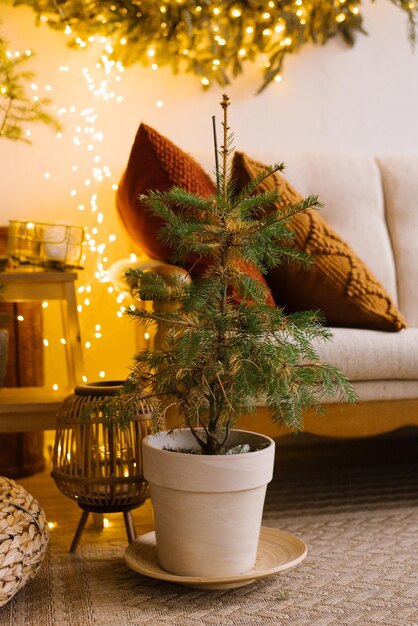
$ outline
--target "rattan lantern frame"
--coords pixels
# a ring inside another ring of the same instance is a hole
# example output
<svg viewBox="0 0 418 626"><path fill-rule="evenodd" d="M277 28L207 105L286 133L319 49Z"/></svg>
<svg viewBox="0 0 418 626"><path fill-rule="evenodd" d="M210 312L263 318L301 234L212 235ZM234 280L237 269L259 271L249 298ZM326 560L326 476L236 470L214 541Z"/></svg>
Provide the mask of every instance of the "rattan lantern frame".
<svg viewBox="0 0 418 626"><path fill-rule="evenodd" d="M89 513L104 513L123 512L128 538L131 542L135 537L135 531L130 513L131 510L143 504L149 496L149 487L143 476L141 440L150 432L150 415L144 406L124 427L120 426L116 416L109 416L104 410L107 399L120 393L122 381L103 381L76 387L74 393L64 399L57 417L57 427L54 447L52 476L59 490L68 497L76 501L83 512L71 546L70 551L75 551Z"/></svg>

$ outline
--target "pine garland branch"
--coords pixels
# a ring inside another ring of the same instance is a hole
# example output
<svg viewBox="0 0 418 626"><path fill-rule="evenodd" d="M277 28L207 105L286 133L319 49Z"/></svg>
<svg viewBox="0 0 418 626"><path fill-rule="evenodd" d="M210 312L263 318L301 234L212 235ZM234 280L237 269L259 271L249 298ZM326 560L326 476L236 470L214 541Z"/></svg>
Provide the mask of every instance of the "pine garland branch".
<svg viewBox="0 0 418 626"><path fill-rule="evenodd" d="M167 2L162 5L151 0L118 0L113 2L92 0L85 2L72 0L13 0L13 6L27 5L35 11L38 24L41 19L56 31L70 28L74 36L68 44L76 48L88 46L91 38L100 35L111 40L112 52L108 54L111 59L129 65L139 62L148 67L151 60L157 59L159 66L170 66L175 74L181 71L190 72L198 76L204 89L215 83L225 86L235 77L242 73L246 63L258 62L261 56L267 57L260 92L282 73L288 55L296 53L308 43L323 45L338 35L351 47L359 34L366 33L363 23L361 0L346 2L331 2L327 0L306 0L300 5L291 0L272 3L267 7L265 3L245 0L207 0L198 4L194 1ZM389 0L408 17L408 36L413 46L416 40L416 24L417 4L408 0ZM216 37L208 36L216 31ZM149 50L155 51L150 58Z"/></svg>
<svg viewBox="0 0 418 626"><path fill-rule="evenodd" d="M39 98L36 102L28 95L29 83L34 81L34 73L21 69L22 65L28 61L30 57L29 53L24 55L13 55L8 49L9 44L5 38L0 34L0 137L31 144L26 131L26 125L34 123L40 123L53 127L57 132L62 128L56 119L48 110L52 101L48 98Z"/></svg>

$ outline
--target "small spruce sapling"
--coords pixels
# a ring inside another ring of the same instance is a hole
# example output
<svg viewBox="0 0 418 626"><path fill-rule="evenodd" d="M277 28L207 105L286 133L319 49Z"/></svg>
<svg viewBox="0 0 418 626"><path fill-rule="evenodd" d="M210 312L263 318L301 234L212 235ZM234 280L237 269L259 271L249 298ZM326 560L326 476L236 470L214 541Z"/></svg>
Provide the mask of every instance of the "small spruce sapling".
<svg viewBox="0 0 418 626"><path fill-rule="evenodd" d="M356 396L348 381L334 366L321 362L312 344L315 339L329 340L331 336L319 312L309 311L287 315L282 309L266 305L266 287L245 272L242 263L251 263L263 273L282 262L309 262L306 254L291 247L293 236L285 224L294 214L319 206L317 196L311 196L285 209L273 210L272 205L278 198L278 192L256 193L258 185L267 177L285 168L282 162L271 166L251 181L241 192L237 192L229 174L229 158L232 151L232 138L228 124L229 98L224 95L221 104L223 111L223 144L219 150L220 164L217 168L217 192L209 198L202 198L175 187L166 192L154 191L141 198L155 215L165 221L158 236L174 250L173 262L181 263L186 257L205 257L207 268L203 276L190 282L131 269L126 272L128 282L137 284L135 293L141 300L177 301L176 309L153 312L139 307L127 313L142 325L164 324L165 341L162 347L136 354L134 367L125 384L124 401L134 411L140 401L151 407L155 431L162 429L167 408L175 406L184 426L190 429L199 445L202 454L224 454L228 446L228 434L239 416L255 412L257 398L264 397L273 422L284 424L293 432L303 428L303 408L314 407L319 413L323 399L330 397L351 401ZM128 420L129 412L119 411Z"/></svg>

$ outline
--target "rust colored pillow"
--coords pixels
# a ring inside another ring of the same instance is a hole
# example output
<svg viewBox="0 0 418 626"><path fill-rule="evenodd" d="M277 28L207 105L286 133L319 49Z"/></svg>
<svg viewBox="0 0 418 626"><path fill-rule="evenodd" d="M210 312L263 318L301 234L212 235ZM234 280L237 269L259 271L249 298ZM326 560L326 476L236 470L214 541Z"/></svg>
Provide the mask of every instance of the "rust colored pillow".
<svg viewBox="0 0 418 626"><path fill-rule="evenodd" d="M183 188L189 192L205 197L209 196L215 192L215 185L198 163L169 140L147 125L141 124L136 135L131 151L127 167L120 182L116 197L116 203L119 214L128 233L134 242L151 258L168 262L171 258L171 250L160 241L157 235L159 230L163 224L162 220L151 213L148 207L139 201L138 196L153 190L166 191L175 186Z"/></svg>
<svg viewBox="0 0 418 626"><path fill-rule="evenodd" d="M283 264L269 271L266 278L277 306L283 307L289 312L311 309L319 309L323 312L330 326L365 328L386 331L398 331L406 326L402 316L381 284L349 245L331 228L317 211L311 209L292 217L287 226L295 235L294 245L312 255L314 261L308 270L293 264ZM304 198L278 172L265 180L259 187L260 192L275 189L280 193L280 198L275 207L279 209ZM249 158L245 154L235 152L232 168L232 176L236 179L238 191L266 166Z"/></svg>
<svg viewBox="0 0 418 626"><path fill-rule="evenodd" d="M150 258L168 262L172 259L171 249L163 244L158 237L158 232L163 224L162 220L151 213L148 207L139 201L138 196L152 190L166 191L175 185L201 197L208 197L216 192L216 186L209 176L196 161L168 139L149 126L141 123L137 132L126 169L120 182L116 196L116 205L125 228L132 239ZM246 264L245 269L252 277L258 279L268 290L266 302L274 307L274 301L263 275L253 266ZM207 264L203 258L196 263L196 259L191 258L186 260L185 268L189 270L193 266L192 276L202 274Z"/></svg>

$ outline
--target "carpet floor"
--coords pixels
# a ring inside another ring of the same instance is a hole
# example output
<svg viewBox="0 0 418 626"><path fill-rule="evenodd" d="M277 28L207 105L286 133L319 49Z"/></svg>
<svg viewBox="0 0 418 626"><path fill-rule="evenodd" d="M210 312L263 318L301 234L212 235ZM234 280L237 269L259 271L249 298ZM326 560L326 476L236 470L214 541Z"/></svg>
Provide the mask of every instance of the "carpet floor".
<svg viewBox="0 0 418 626"><path fill-rule="evenodd" d="M402 440L373 439L366 442L334 443L332 448L320 445L279 450L275 477L268 489L263 524L295 534L308 543L307 559L293 569L233 590L204 591L146 578L130 570L123 560L126 537L121 513L109 515L110 527L99 530L90 522L84 531L77 553L69 555L68 550L79 515L78 507L58 491L47 472L17 481L38 499L50 520L56 522L42 569L10 602L0 609L0 626L120 626L149 625L198 626L202 625L243 626L273 625L314 626L418 626L418 455L417 438ZM152 530L152 511L149 502L133 512L138 535Z"/></svg>

